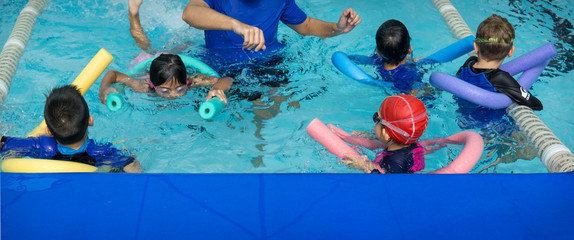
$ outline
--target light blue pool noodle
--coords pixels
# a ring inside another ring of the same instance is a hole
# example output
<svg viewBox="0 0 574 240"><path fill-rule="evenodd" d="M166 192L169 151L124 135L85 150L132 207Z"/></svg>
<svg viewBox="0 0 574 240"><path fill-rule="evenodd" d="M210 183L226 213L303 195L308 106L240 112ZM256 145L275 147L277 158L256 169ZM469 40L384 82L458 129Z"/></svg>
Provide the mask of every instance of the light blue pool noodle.
<svg viewBox="0 0 574 240"><path fill-rule="evenodd" d="M120 93L112 92L110 93L109 93L106 99L106 105L110 111L117 111L121 109L123 105L123 98Z"/></svg>
<svg viewBox="0 0 574 240"><path fill-rule="evenodd" d="M338 51L332 55L332 61L336 68L344 74L357 81L363 83L377 86L382 87L392 87L393 85L392 83L381 80L374 79L353 63L345 53Z"/></svg>
<svg viewBox="0 0 574 240"><path fill-rule="evenodd" d="M200 105L199 112L200 117L204 119L211 119L219 114L223 109L225 105L225 103L218 98L217 97L213 97L208 101L205 102Z"/></svg>
<svg viewBox="0 0 574 240"><path fill-rule="evenodd" d="M195 58L188 56L183 55L179 55L186 67L191 67L197 69L201 73L206 75L220 77L218 73L206 64L199 60ZM133 76L137 73L141 72L148 71L150 66L152 62L157 56L150 58L145 60L139 63L126 72L126 75Z"/></svg>
<svg viewBox="0 0 574 240"><path fill-rule="evenodd" d="M425 58L418 61L418 63L442 63L449 62L465 54L474 50L474 44L475 37L471 35L460 40L448 46Z"/></svg>

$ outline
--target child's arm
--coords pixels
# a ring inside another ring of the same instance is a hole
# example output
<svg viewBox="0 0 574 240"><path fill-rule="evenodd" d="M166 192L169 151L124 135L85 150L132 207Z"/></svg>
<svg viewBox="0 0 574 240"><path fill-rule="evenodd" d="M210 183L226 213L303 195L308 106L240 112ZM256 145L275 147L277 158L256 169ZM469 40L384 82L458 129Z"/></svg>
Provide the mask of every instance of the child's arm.
<svg viewBox="0 0 574 240"><path fill-rule="evenodd" d="M532 108L532 110L542 110L543 106L539 99L530 94L527 90L523 89L519 83L508 73L504 71L499 71L494 75L489 80L498 92L502 93L510 97L514 101L521 105L523 105Z"/></svg>
<svg viewBox="0 0 574 240"><path fill-rule="evenodd" d="M192 87L213 86L207 94L206 100L208 100L215 96L221 99L225 103L227 104L227 100L224 92L230 89L233 82L233 78L227 77L219 78L202 74L196 74L189 78L192 83Z"/></svg>
<svg viewBox="0 0 574 240"><path fill-rule="evenodd" d="M130 24L130 32L136 43L140 48L147 52L152 52L150 41L146 35L141 25L139 15L139 9L143 1L144 0L128 0L129 14L128 16Z"/></svg>
<svg viewBox="0 0 574 240"><path fill-rule="evenodd" d="M371 140L376 140L376 136L372 132L362 131L353 130L351 133L352 136L355 136L365 138Z"/></svg>
<svg viewBox="0 0 574 240"><path fill-rule="evenodd" d="M233 82L233 79L229 77L219 78L216 84L214 84L207 94L206 99L206 101L209 100L215 96L222 100L225 104L227 104L227 100L224 92L229 90Z"/></svg>
<svg viewBox="0 0 574 240"><path fill-rule="evenodd" d="M118 92L116 88L111 87L112 84L117 83L123 83L128 86L132 88L136 92L145 92L149 88L149 84L146 81L137 79L130 78L128 75L118 72L114 70L108 70L102 79L102 82L100 86L99 93L99 97L101 102L105 105L108 94L112 92Z"/></svg>
<svg viewBox="0 0 574 240"><path fill-rule="evenodd" d="M45 136L38 137L24 138L17 138L4 136L0 136L0 156L5 157L9 156L14 157L20 157L25 156L33 158L44 158L49 159L53 157L57 152L57 144L54 138Z"/></svg>

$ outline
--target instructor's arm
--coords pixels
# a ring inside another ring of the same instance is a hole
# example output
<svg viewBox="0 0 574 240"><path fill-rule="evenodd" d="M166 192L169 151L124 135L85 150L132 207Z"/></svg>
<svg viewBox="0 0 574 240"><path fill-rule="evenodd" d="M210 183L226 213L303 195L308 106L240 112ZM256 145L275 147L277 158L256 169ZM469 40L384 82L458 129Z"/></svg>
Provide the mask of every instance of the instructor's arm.
<svg viewBox="0 0 574 240"><path fill-rule="evenodd" d="M354 29L362 21L360 17L352 8L348 8L343 11L338 22L337 23L331 22L326 22L319 19L309 17L302 23L298 25L287 25L291 28L297 32L302 35L312 35L317 36L322 38L326 38L336 36L345 33L347 33Z"/></svg>
<svg viewBox="0 0 574 240"><path fill-rule="evenodd" d="M243 48L250 50L255 48L255 52L261 49L266 50L264 35L261 29L243 23L226 15L220 13L210 8L209 5L202 0L190 0L186 6L183 13L182 19L191 26L203 30L217 30L232 31L239 35L244 39Z"/></svg>

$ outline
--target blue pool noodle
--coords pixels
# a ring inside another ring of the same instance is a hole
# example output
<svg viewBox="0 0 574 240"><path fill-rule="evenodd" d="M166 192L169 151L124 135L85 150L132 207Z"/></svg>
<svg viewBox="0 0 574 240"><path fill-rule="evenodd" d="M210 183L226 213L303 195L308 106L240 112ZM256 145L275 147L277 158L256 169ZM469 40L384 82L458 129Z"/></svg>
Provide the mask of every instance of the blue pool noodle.
<svg viewBox="0 0 574 240"><path fill-rule="evenodd" d="M336 68L340 70L341 72L357 81L367 84L373 85L381 87L392 87L393 85L392 83L381 80L374 79L353 63L345 53L338 51L332 55L332 61Z"/></svg>
<svg viewBox="0 0 574 240"><path fill-rule="evenodd" d="M210 99L210 100L205 102L200 105L199 112L201 118L206 119L211 119L219 114L223 109L225 105L225 103L218 98L214 97Z"/></svg>
<svg viewBox="0 0 574 240"><path fill-rule="evenodd" d="M109 94L108 95L106 101L106 105L110 111L117 111L121 109L123 105L123 98L120 93L113 92Z"/></svg>
<svg viewBox="0 0 574 240"><path fill-rule="evenodd" d="M460 40L448 46L425 58L418 61L420 63L442 63L449 62L469 52L474 50L474 44L475 37L471 35Z"/></svg>

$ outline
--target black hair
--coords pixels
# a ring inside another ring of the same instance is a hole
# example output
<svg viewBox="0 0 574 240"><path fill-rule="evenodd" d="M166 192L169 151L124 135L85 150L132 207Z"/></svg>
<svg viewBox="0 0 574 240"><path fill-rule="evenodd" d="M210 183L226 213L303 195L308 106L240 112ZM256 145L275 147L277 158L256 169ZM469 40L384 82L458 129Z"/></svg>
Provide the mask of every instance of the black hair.
<svg viewBox="0 0 574 240"><path fill-rule="evenodd" d="M158 86L164 83L168 80L175 77L177 81L182 84L186 84L187 77L186 68L183 62L179 56L171 54L162 54L152 61L149 72L150 76L150 80L154 86Z"/></svg>
<svg viewBox="0 0 574 240"><path fill-rule="evenodd" d="M407 55L409 51L410 45L410 36L408 30L404 24L397 20L392 19L385 22L381 25L377 31L376 36L376 47L384 62L395 65L399 64Z"/></svg>
<svg viewBox="0 0 574 240"><path fill-rule="evenodd" d="M54 88L47 97L44 111L44 115L47 126L51 133L58 142L65 145L76 143L82 140L86 134L89 122L89 112L88 105L78 89L74 86L70 85L66 85L58 88Z"/></svg>

